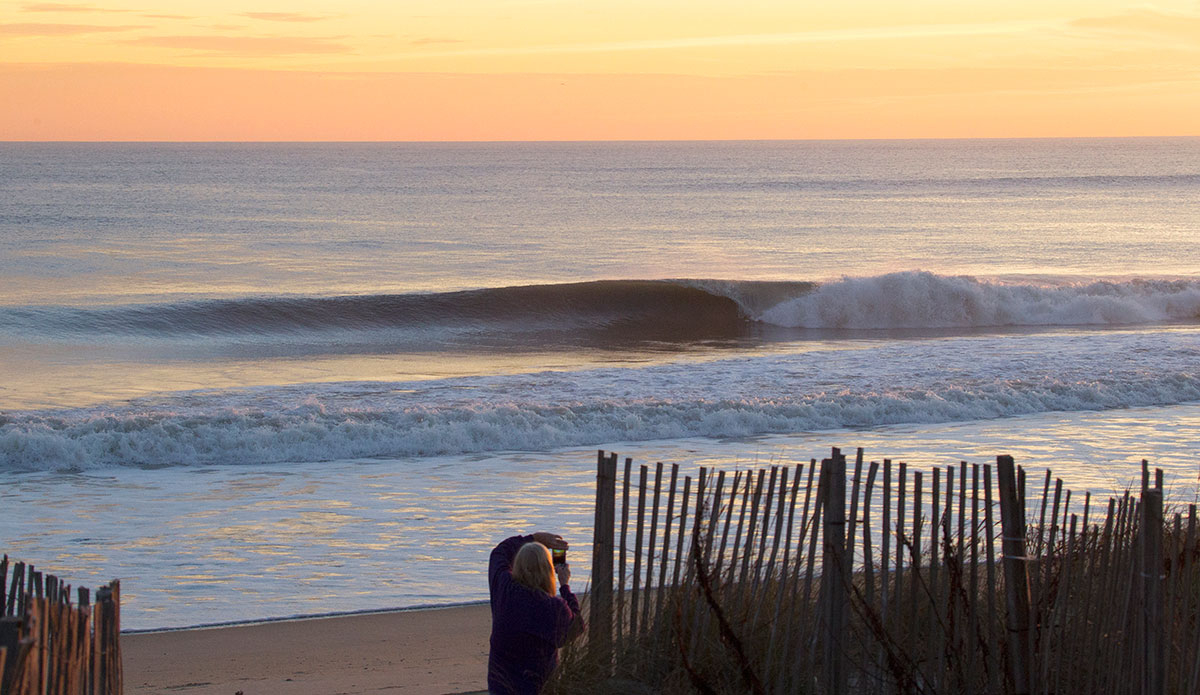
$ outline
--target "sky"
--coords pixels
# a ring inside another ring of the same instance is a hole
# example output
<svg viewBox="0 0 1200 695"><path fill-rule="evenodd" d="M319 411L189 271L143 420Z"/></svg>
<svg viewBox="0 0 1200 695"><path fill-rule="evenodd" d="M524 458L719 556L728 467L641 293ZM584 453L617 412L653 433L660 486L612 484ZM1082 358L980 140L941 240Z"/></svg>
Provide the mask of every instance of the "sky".
<svg viewBox="0 0 1200 695"><path fill-rule="evenodd" d="M1137 3L1102 0L953 0L386 0L97 0L93 2L30 2L1 0L0 16L0 140L143 141L377 141L772 139L1141 136L1200 135L1200 0Z"/></svg>

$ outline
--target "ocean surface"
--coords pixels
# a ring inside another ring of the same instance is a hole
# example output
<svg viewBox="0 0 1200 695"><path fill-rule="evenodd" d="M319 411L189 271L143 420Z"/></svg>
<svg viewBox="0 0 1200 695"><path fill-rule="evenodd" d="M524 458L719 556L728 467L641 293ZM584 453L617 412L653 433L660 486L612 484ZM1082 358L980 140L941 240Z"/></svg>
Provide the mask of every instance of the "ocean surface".
<svg viewBox="0 0 1200 695"><path fill-rule="evenodd" d="M1052 468L1070 488L1106 494L1131 484L1144 457L1167 472L1168 502L1195 503L1200 460L1200 138L808 142L411 144L0 144L0 550L83 586L122 579L124 627L146 629L486 599L486 557L493 544L512 533L558 529L572 542L576 586L587 583L596 449L613 449L640 462L742 467L807 461L838 445L923 466L989 462L1005 452L1032 469Z"/></svg>

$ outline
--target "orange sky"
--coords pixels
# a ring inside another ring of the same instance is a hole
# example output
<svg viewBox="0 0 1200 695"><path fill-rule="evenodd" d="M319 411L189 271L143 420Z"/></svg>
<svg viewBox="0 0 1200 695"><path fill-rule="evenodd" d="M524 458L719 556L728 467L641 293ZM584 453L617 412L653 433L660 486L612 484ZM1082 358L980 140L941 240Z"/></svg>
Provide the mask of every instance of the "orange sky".
<svg viewBox="0 0 1200 695"><path fill-rule="evenodd" d="M1147 3L1060 0L992 2L811 1L733 0L444 0L233 2L229 0L18 2L0 4L0 140L475 140L839 138L1200 135L1200 0Z"/></svg>

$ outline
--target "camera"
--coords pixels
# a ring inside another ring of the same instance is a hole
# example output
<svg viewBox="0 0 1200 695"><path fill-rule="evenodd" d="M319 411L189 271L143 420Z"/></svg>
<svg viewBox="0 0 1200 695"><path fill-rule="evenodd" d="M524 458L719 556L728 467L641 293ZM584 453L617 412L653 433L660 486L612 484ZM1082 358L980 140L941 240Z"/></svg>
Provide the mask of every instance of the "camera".
<svg viewBox="0 0 1200 695"><path fill-rule="evenodd" d="M557 565L566 563L566 549L552 549L553 564Z"/></svg>

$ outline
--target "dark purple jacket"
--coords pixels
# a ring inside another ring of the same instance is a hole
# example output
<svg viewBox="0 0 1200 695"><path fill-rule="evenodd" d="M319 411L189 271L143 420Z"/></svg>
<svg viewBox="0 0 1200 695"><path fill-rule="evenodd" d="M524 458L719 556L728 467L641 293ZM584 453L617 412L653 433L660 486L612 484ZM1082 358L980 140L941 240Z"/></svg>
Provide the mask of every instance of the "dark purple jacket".
<svg viewBox="0 0 1200 695"><path fill-rule="evenodd" d="M536 695L558 663L557 649L565 643L572 623L580 613L578 601L567 585L560 586L560 596L551 596L542 591L529 588L516 582L512 576L512 562L521 546L533 541L533 536L514 536L501 542L491 553L489 567L489 582L492 618L488 675L489 692L495 695Z"/></svg>

